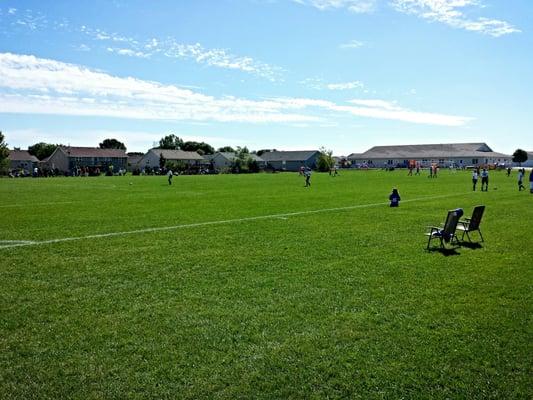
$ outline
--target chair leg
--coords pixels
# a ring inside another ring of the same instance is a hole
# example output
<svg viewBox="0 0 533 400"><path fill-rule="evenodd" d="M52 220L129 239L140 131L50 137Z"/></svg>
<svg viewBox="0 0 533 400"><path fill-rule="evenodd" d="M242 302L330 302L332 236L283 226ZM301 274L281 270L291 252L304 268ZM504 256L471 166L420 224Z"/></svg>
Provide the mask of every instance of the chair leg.
<svg viewBox="0 0 533 400"><path fill-rule="evenodd" d="M478 228L478 232L481 238L481 241L484 242L484 240L480 230Z"/></svg>
<svg viewBox="0 0 533 400"><path fill-rule="evenodd" d="M469 231L465 231L465 232L470 243L472 242L471 238L468 232Z"/></svg>

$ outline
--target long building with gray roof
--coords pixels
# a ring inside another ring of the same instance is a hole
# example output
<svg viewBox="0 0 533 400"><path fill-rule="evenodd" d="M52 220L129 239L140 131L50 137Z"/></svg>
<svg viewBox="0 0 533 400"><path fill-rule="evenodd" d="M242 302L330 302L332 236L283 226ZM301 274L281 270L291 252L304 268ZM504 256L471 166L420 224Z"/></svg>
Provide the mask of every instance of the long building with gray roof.
<svg viewBox="0 0 533 400"><path fill-rule="evenodd" d="M309 150L305 151L271 151L262 153L261 157L266 163L268 168L271 168L275 170L298 171L302 166L312 168L312 169L316 168L317 163L320 152L317 150Z"/></svg>
<svg viewBox="0 0 533 400"><path fill-rule="evenodd" d="M441 166L450 166L452 165L460 167L497 164L510 164L512 161L512 156L493 151L486 143L451 143L449 144L433 144L411 145L385 146L375 146L363 153L352 154L347 157L353 165L366 164L371 167L386 167L407 166L411 160L419 163L423 168L432 164L437 164Z"/></svg>

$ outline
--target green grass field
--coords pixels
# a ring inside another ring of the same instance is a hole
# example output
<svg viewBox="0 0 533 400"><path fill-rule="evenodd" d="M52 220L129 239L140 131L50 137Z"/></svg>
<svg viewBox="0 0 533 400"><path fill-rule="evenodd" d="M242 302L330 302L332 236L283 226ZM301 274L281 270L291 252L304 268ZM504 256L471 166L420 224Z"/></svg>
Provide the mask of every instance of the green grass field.
<svg viewBox="0 0 533 400"><path fill-rule="evenodd" d="M515 175L508 179L503 172L492 172L489 192L471 192L470 173L442 171L437 179L406 175L405 171L341 171L340 177L314 173L310 189L296 173L247 175L178 176L169 188L165 177L115 177L0 180L0 399L65 398L303 399L342 398L508 399L533 397L532 344L533 194L518 192ZM460 247L455 254L426 250L425 226L443 222L447 210L462 206L467 217L477 203L487 205L482 227L485 242L479 247ZM393 185L398 187L403 201L398 209L388 208L388 196Z"/></svg>

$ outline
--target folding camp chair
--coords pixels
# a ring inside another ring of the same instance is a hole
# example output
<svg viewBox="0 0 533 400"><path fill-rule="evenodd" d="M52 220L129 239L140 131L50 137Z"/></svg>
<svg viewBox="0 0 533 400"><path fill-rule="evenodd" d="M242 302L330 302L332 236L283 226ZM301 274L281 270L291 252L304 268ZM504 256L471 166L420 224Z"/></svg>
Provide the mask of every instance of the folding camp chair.
<svg viewBox="0 0 533 400"><path fill-rule="evenodd" d="M478 205L473 210L471 218L466 218L460 221L457 226L457 230L462 231L461 242L466 234L470 242L472 242L471 238L469 234L471 232L476 231L478 232L482 242L484 242L484 240L480 230L480 225L485 208L485 205Z"/></svg>
<svg viewBox="0 0 533 400"><path fill-rule="evenodd" d="M454 240L457 245L457 238L455 234L460 216L462 215L462 210L460 209L448 211L445 223L441 227L429 226L429 230L426 234L428 237L428 241L427 248L429 251L431 240L438 238L440 242L440 247L444 249L446 243L452 243L452 245Z"/></svg>

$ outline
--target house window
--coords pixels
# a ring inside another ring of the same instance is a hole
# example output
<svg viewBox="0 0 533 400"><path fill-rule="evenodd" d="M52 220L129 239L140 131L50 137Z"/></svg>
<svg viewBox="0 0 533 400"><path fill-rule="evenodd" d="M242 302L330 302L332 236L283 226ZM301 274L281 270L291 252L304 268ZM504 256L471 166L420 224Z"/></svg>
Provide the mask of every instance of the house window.
<svg viewBox="0 0 533 400"><path fill-rule="evenodd" d="M472 164L475 164L473 165L478 164L478 159L472 159Z"/></svg>
<svg viewBox="0 0 533 400"><path fill-rule="evenodd" d="M393 160L388 160L387 163L388 165L392 165L393 164Z"/></svg>

